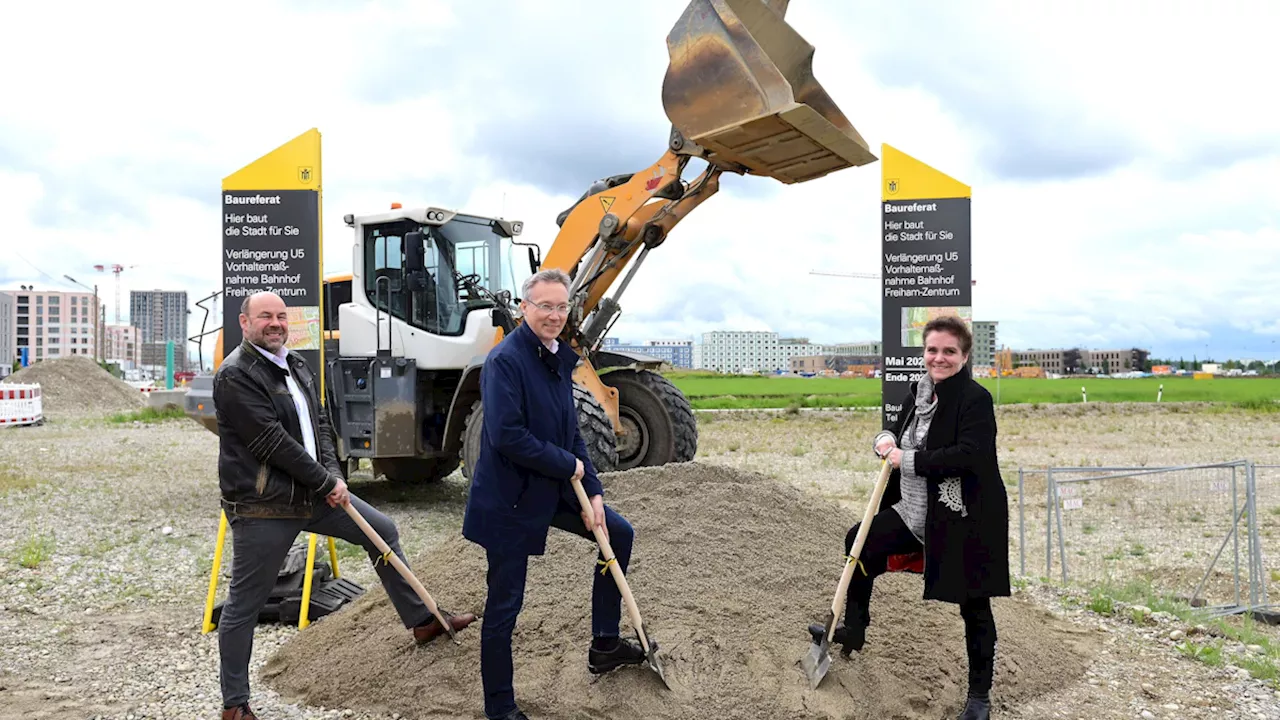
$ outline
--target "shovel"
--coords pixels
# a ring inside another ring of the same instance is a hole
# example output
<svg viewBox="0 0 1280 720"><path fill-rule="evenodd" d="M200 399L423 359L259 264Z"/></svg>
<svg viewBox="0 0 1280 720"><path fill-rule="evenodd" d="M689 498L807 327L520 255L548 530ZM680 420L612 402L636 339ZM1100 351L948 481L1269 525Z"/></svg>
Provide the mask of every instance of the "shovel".
<svg viewBox="0 0 1280 720"><path fill-rule="evenodd" d="M615 556L602 528L592 528L607 567L619 588L638 638L645 652L649 668L655 672L668 689L672 689L665 677L662 667L644 630L641 616L624 574L614 560ZM578 478L573 478L571 482L584 512L592 512L590 501Z"/></svg>
<svg viewBox="0 0 1280 720"><path fill-rule="evenodd" d="M442 626L456 645L461 645L451 624L452 617L442 613L433 599L411 571L390 548L377 532L360 514L350 502L343 505L347 513L379 550L382 554L382 558L394 567L400 574L412 587L436 619Z"/></svg>
<svg viewBox="0 0 1280 720"><path fill-rule="evenodd" d="M848 587L875 514L879 511L879 506L890 475L892 467L886 457L882 462L882 468L837 587L831 608L827 616L821 641L813 643L807 655L802 659L801 663L812 689L816 689L826 675L831 663L829 651L831 641L838 620L844 607Z"/></svg>

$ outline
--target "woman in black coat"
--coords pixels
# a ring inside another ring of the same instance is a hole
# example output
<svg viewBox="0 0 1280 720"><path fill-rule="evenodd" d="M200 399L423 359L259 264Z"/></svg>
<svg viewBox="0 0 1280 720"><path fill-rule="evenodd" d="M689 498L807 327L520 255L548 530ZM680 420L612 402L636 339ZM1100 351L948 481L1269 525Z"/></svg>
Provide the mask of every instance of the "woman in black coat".
<svg viewBox="0 0 1280 720"><path fill-rule="evenodd" d="M878 512L874 517L849 588L844 621L832 638L843 645L844 654L863 648L874 578L885 572L889 556L924 551L924 598L958 604L965 625L969 673L968 701L958 720L987 720L997 635L989 598L1010 595L1007 496L997 462L994 406L990 393L973 379L966 366L972 345L972 333L959 318L945 317L928 322L923 333L926 374L911 388L894 429L880 432L872 442L876 452L894 466ZM844 543L846 555L851 551L860 523L849 530ZM809 630L820 639L823 626L811 625Z"/></svg>

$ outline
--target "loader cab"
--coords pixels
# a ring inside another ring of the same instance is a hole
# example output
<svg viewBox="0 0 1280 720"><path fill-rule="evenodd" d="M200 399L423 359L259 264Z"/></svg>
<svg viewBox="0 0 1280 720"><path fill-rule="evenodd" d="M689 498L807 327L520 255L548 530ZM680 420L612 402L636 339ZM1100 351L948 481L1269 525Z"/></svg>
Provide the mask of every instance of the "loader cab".
<svg viewBox="0 0 1280 720"><path fill-rule="evenodd" d="M390 212L343 219L354 230L350 300L338 301L336 289L334 295L339 335L337 353L326 353L328 387L333 399L334 430L346 456L373 460L374 470L394 480L442 478L458 466L461 426L477 395L478 369L487 353L514 324L514 301L523 282L541 262L537 246L517 240L523 223L428 208L403 209L393 205Z"/></svg>
<svg viewBox="0 0 1280 720"><path fill-rule="evenodd" d="M392 355L416 357L420 363L425 359L408 347L414 345L426 350L421 341L429 337L436 347L475 347L475 342L488 342L502 317L508 317L525 278L536 270L541 261L537 246L517 240L523 223L429 208L412 210L393 209L390 213L347 219L356 234L352 296L349 302L374 314L378 336L343 343L343 356L375 354L389 348ZM454 362L459 368L467 363Z"/></svg>

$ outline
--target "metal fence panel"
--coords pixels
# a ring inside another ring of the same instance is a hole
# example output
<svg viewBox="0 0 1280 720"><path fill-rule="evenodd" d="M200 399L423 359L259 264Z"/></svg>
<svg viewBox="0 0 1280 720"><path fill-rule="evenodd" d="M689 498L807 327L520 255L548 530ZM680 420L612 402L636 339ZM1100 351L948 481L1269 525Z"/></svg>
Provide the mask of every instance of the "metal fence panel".
<svg viewBox="0 0 1280 720"><path fill-rule="evenodd" d="M1043 469L1018 469L1018 486L1010 499L1017 503L1014 514L1011 518L1010 561L1013 573L1026 577L1042 578L1048 575L1050 568L1050 558L1046 555L1047 539L1046 535L1048 514L1047 474Z"/></svg>
<svg viewBox="0 0 1280 720"><path fill-rule="evenodd" d="M1051 468L1043 471L1042 498L1032 504L1030 483L1024 483L1022 500L1028 520L1019 530L1029 536L1024 550L1029 558L1044 558L1044 575L1053 580L1085 586L1123 585L1138 581L1163 594L1195 599L1219 610L1265 603L1265 587L1255 581L1261 574L1261 543L1254 519L1251 464L1244 460L1218 464L1156 468ZM1045 545L1037 554L1031 552L1031 533L1041 533ZM1046 517L1035 511L1037 505L1053 509ZM1027 573L1038 573L1028 565Z"/></svg>
<svg viewBox="0 0 1280 720"><path fill-rule="evenodd" d="M1274 597L1280 589L1280 563L1276 563L1276 554L1267 552L1274 544L1276 536L1280 536L1280 465L1270 465L1260 464L1254 466L1255 501L1258 537L1257 551L1258 557L1256 565L1260 584L1259 592L1262 605L1269 604L1268 597Z"/></svg>

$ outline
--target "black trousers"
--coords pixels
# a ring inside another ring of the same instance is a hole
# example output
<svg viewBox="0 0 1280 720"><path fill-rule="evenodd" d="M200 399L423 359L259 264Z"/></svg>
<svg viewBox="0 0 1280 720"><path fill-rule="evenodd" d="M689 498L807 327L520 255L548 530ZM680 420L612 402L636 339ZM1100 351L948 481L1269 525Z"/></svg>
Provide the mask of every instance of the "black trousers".
<svg viewBox="0 0 1280 720"><path fill-rule="evenodd" d="M289 549L299 533L308 531L344 540L365 549L392 604L406 629L424 625L431 619L430 612L409 583L388 562L378 562L382 554L343 508L333 508L320 501L315 507L311 518L260 518L228 515L233 547L232 572L228 596L218 623L221 685L225 708L250 701L249 668L258 613L268 599ZM408 563L399 543L398 528L391 519L353 494L351 503L401 560Z"/></svg>
<svg viewBox="0 0 1280 720"><path fill-rule="evenodd" d="M846 601L845 624L851 626L857 623L864 628L870 625L869 605L875 578L887 571L888 556L922 551L922 545L910 531L894 509L888 508L879 512L874 519L859 557L861 564L853 573ZM997 632L989 598L983 597L968 600L960 604L960 612L965 625L966 645L969 667L969 694L976 697L987 698L993 681ZM845 554L850 553L862 523L857 523L848 531L845 541Z"/></svg>

